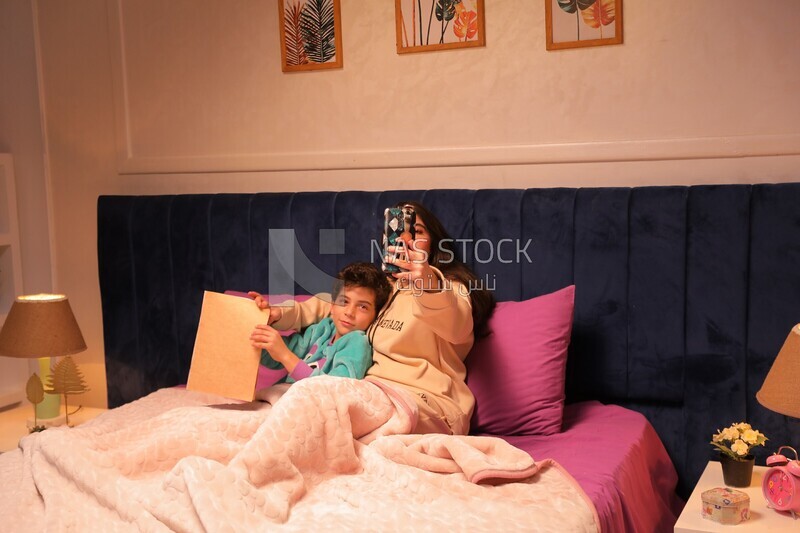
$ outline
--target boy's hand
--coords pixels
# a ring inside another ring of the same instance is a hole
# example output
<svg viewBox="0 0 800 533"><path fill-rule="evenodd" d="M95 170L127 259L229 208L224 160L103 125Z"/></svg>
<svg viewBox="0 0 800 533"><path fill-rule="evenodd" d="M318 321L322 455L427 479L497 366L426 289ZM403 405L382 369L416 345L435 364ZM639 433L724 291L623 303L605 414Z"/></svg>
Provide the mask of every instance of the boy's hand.
<svg viewBox="0 0 800 533"><path fill-rule="evenodd" d="M299 359L294 353L289 350L279 332L270 326L261 324L256 326L250 337L252 347L268 350L269 354L275 361L279 362L290 372L294 369Z"/></svg>
<svg viewBox="0 0 800 533"><path fill-rule="evenodd" d="M254 291L247 292L247 296L253 299L258 308L264 310L268 310L269 312L268 324L272 324L279 320L283 315L283 310L280 308L271 307L268 301L268 299L259 293Z"/></svg>
<svg viewBox="0 0 800 533"><path fill-rule="evenodd" d="M270 308L268 300L264 296L257 292L253 291L248 291L247 296L254 300L256 304L259 309L265 309L265 310Z"/></svg>

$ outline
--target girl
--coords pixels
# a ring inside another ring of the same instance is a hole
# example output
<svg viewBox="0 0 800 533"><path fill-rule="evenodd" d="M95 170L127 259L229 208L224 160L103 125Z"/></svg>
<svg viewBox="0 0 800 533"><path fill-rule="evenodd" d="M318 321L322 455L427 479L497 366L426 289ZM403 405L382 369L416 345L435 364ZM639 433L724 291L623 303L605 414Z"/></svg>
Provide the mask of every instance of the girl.
<svg viewBox="0 0 800 533"><path fill-rule="evenodd" d="M382 388L387 387L411 394L419 409L419 416L414 432L423 433L467 434L475 399L466 385L464 360L472 347L476 333L483 334L495 303L490 293L484 290L469 290L469 282L476 280L475 274L454 256L453 242L438 219L427 208L416 202L402 202L397 207L410 206L416 210L416 240L407 243L407 256L405 261L390 256L384 259L404 270L392 275L394 283L392 296L368 331L373 347L373 366L368 370L366 379L374 382ZM270 308L270 322L277 329L300 329L319 320L330 312L330 298L314 298L289 308ZM262 348L265 341L255 331L252 338L253 346ZM263 309L269 304L262 296L255 296L256 304Z"/></svg>

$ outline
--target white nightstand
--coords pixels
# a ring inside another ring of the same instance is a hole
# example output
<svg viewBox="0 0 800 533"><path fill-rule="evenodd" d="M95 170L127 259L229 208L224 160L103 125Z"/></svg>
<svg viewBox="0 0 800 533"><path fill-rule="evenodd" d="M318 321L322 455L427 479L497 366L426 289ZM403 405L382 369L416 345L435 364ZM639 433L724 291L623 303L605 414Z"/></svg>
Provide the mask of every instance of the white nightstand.
<svg viewBox="0 0 800 533"><path fill-rule="evenodd" d="M20 439L28 434L26 423L28 419L33 417L33 408L31 404L27 402L23 402L17 406L0 411L0 453L9 451L17 448ZM70 421L71 425L75 426L88 421L102 413L108 409L88 407L83 407L77 412L70 415ZM70 406L70 412L75 408Z"/></svg>
<svg viewBox="0 0 800 533"><path fill-rule="evenodd" d="M761 490L762 477L768 468L760 466L755 466L750 487L740 488L734 488L748 494L750 498L750 520L734 525L723 525L708 519L703 518L701 514L701 493L715 487L724 487L720 462L709 462L684 508L674 528L675 533L716 532L736 533L741 532L800 532L800 519L794 520L788 513L779 513L767 507Z"/></svg>

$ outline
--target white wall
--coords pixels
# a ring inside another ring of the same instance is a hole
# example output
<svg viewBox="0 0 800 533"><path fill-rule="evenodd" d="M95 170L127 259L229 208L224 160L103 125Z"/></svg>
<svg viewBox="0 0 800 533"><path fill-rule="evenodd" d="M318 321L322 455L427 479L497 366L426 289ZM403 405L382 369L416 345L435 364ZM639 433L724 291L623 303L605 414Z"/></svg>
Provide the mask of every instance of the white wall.
<svg viewBox="0 0 800 533"><path fill-rule="evenodd" d="M78 358L94 390L86 399L95 406L105 402L101 312L97 277L95 205L99 194L134 194L453 187L585 186L796 181L800 172L800 62L800 1L774 0L768 8L743 0L625 1L624 45L553 52L544 51L544 5L531 0L486 0L486 48L397 56L394 47L394 3L389 0L342 0L344 70L286 74L281 73L276 2L207 0L37 0L53 209L57 287L69 295L90 349Z"/></svg>
<svg viewBox="0 0 800 533"><path fill-rule="evenodd" d="M13 229L22 236L19 243L4 251L4 258L15 263L2 265L1 300L3 304L2 312L7 313L15 297L23 293L48 292L52 290L50 243L48 224L50 220L47 201L44 148L37 76L34 18L30 0L3 0L0 4L0 107L0 153L14 153L13 169L4 167L8 164L4 158L0 164L0 174L5 174L4 180L15 176L15 207L0 207L16 212L16 223L12 223ZM0 357L0 406L24 398L24 387L29 375L28 362L17 359Z"/></svg>
<svg viewBox="0 0 800 533"><path fill-rule="evenodd" d="M48 205L47 201L44 148L38 86L33 12L30 0L1 0L0 5L0 99L0 153L11 153L14 158L18 211L21 239L21 258L23 266L23 289L29 293L48 292L52 290Z"/></svg>

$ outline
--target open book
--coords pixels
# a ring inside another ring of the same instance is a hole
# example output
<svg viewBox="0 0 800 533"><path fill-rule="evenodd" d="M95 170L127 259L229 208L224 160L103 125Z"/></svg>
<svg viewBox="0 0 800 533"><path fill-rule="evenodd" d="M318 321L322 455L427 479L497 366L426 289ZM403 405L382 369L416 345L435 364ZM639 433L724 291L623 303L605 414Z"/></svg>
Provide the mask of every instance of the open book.
<svg viewBox="0 0 800 533"><path fill-rule="evenodd" d="M257 324L268 323L268 311L259 309L251 299L205 291L187 385L188 390L210 393L241 400L252 401L254 397L260 359L260 350L251 346L250 335Z"/></svg>

